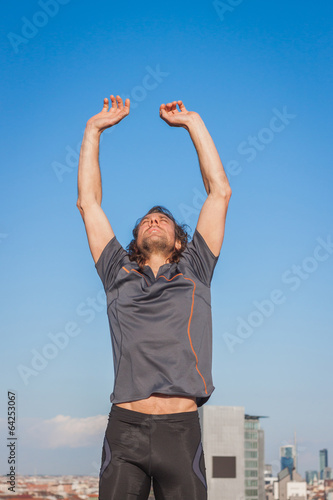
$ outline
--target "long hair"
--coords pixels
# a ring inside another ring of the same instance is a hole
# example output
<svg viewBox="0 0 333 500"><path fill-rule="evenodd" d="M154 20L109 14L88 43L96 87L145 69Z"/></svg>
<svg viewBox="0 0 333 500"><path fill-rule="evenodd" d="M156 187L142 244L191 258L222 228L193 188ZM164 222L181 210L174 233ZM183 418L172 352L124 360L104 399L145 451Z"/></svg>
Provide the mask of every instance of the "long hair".
<svg viewBox="0 0 333 500"><path fill-rule="evenodd" d="M175 247L171 257L167 260L171 263L178 263L180 259L181 254L185 249L187 245L188 241L188 234L187 230L188 226L185 224L178 224L169 210L162 206L153 206L147 213L147 214L137 220L134 228L132 232L133 238L127 247L128 252L130 261L136 261L141 269L145 264L145 258L141 251L138 248L137 243L137 239L139 227L142 219L147 215L154 213L161 213L165 215L173 221L175 229L175 239L180 241L181 247L177 250Z"/></svg>

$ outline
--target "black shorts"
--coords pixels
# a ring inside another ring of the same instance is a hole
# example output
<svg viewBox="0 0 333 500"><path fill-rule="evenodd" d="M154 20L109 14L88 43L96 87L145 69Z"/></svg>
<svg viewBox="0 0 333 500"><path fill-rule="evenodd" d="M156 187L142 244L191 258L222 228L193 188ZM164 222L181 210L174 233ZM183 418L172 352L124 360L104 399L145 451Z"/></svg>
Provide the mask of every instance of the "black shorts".
<svg viewBox="0 0 333 500"><path fill-rule="evenodd" d="M201 437L201 432L198 411L157 415L138 412L112 405L104 440L99 482L99 500L148 500L152 480L155 500L207 500L206 472Z"/></svg>

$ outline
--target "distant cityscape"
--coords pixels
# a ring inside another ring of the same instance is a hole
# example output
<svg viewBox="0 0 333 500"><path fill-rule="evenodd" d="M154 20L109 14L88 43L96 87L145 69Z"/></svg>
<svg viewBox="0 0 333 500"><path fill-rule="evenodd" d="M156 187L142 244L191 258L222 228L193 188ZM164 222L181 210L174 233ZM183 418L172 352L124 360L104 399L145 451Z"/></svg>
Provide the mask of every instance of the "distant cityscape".
<svg viewBox="0 0 333 500"><path fill-rule="evenodd" d="M318 470L307 470L304 479L297 471L297 453L296 436L293 444L281 446L279 464L265 464L264 449L264 433L259 420L266 417L245 414L243 407L233 407L205 405L198 409L202 434L202 438L205 460L208 495L208 500L333 500L333 473L328 461L328 449L318 450ZM0 499L23 500L35 499L62 500L62 499L81 500L98 499L98 477L86 476L25 476L17 475L13 478L8 475L0 476ZM154 499L152 488L149 499Z"/></svg>

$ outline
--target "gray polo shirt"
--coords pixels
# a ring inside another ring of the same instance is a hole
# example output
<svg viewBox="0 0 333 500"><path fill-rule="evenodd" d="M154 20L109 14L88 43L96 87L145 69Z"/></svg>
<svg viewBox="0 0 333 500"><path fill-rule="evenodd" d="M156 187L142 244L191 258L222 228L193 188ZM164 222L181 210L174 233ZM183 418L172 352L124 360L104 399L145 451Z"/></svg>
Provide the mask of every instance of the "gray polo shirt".
<svg viewBox="0 0 333 500"><path fill-rule="evenodd" d="M181 256L179 263L166 264L160 267L156 279L149 265L142 270L135 262L131 262L127 253L115 237L108 242L96 264L97 271L102 281L107 297L107 312L109 321L112 345L114 370L114 387L110 399L111 403L119 403L148 398L153 393L160 393L168 395L196 397L198 407L206 403L215 388L212 382L212 329L210 285L214 269L218 258L213 255L200 233L196 230L191 241Z"/></svg>

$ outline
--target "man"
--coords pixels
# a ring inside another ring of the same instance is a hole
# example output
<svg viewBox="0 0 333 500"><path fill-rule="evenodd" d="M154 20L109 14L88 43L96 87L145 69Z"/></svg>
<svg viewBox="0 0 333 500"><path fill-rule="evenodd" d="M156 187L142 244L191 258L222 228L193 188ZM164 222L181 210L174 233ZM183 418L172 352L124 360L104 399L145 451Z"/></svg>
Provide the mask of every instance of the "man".
<svg viewBox="0 0 333 500"><path fill-rule="evenodd" d="M111 109L106 98L101 112L88 120L81 148L78 177L78 207L83 218L92 255L107 296L107 306L112 342L115 377L113 392L110 397L112 405L103 446L99 488L99 500L147 500L152 480L156 500L202 500L207 498L206 473L197 408L207 402L214 389L211 373L212 343L210 299L210 282L222 246L226 216L231 190L215 145L200 116L195 112L187 111L182 100L160 105L160 117L170 126L185 128L189 133L197 152L204 185L208 195L202 207L192 241L187 244L187 234L183 226L178 225L169 211L160 206L154 207L138 222L133 232L133 239L126 252L117 240L110 224L101 207L102 196L101 177L98 159L100 134L106 129L116 124L130 113L130 100L111 95Z"/></svg>

